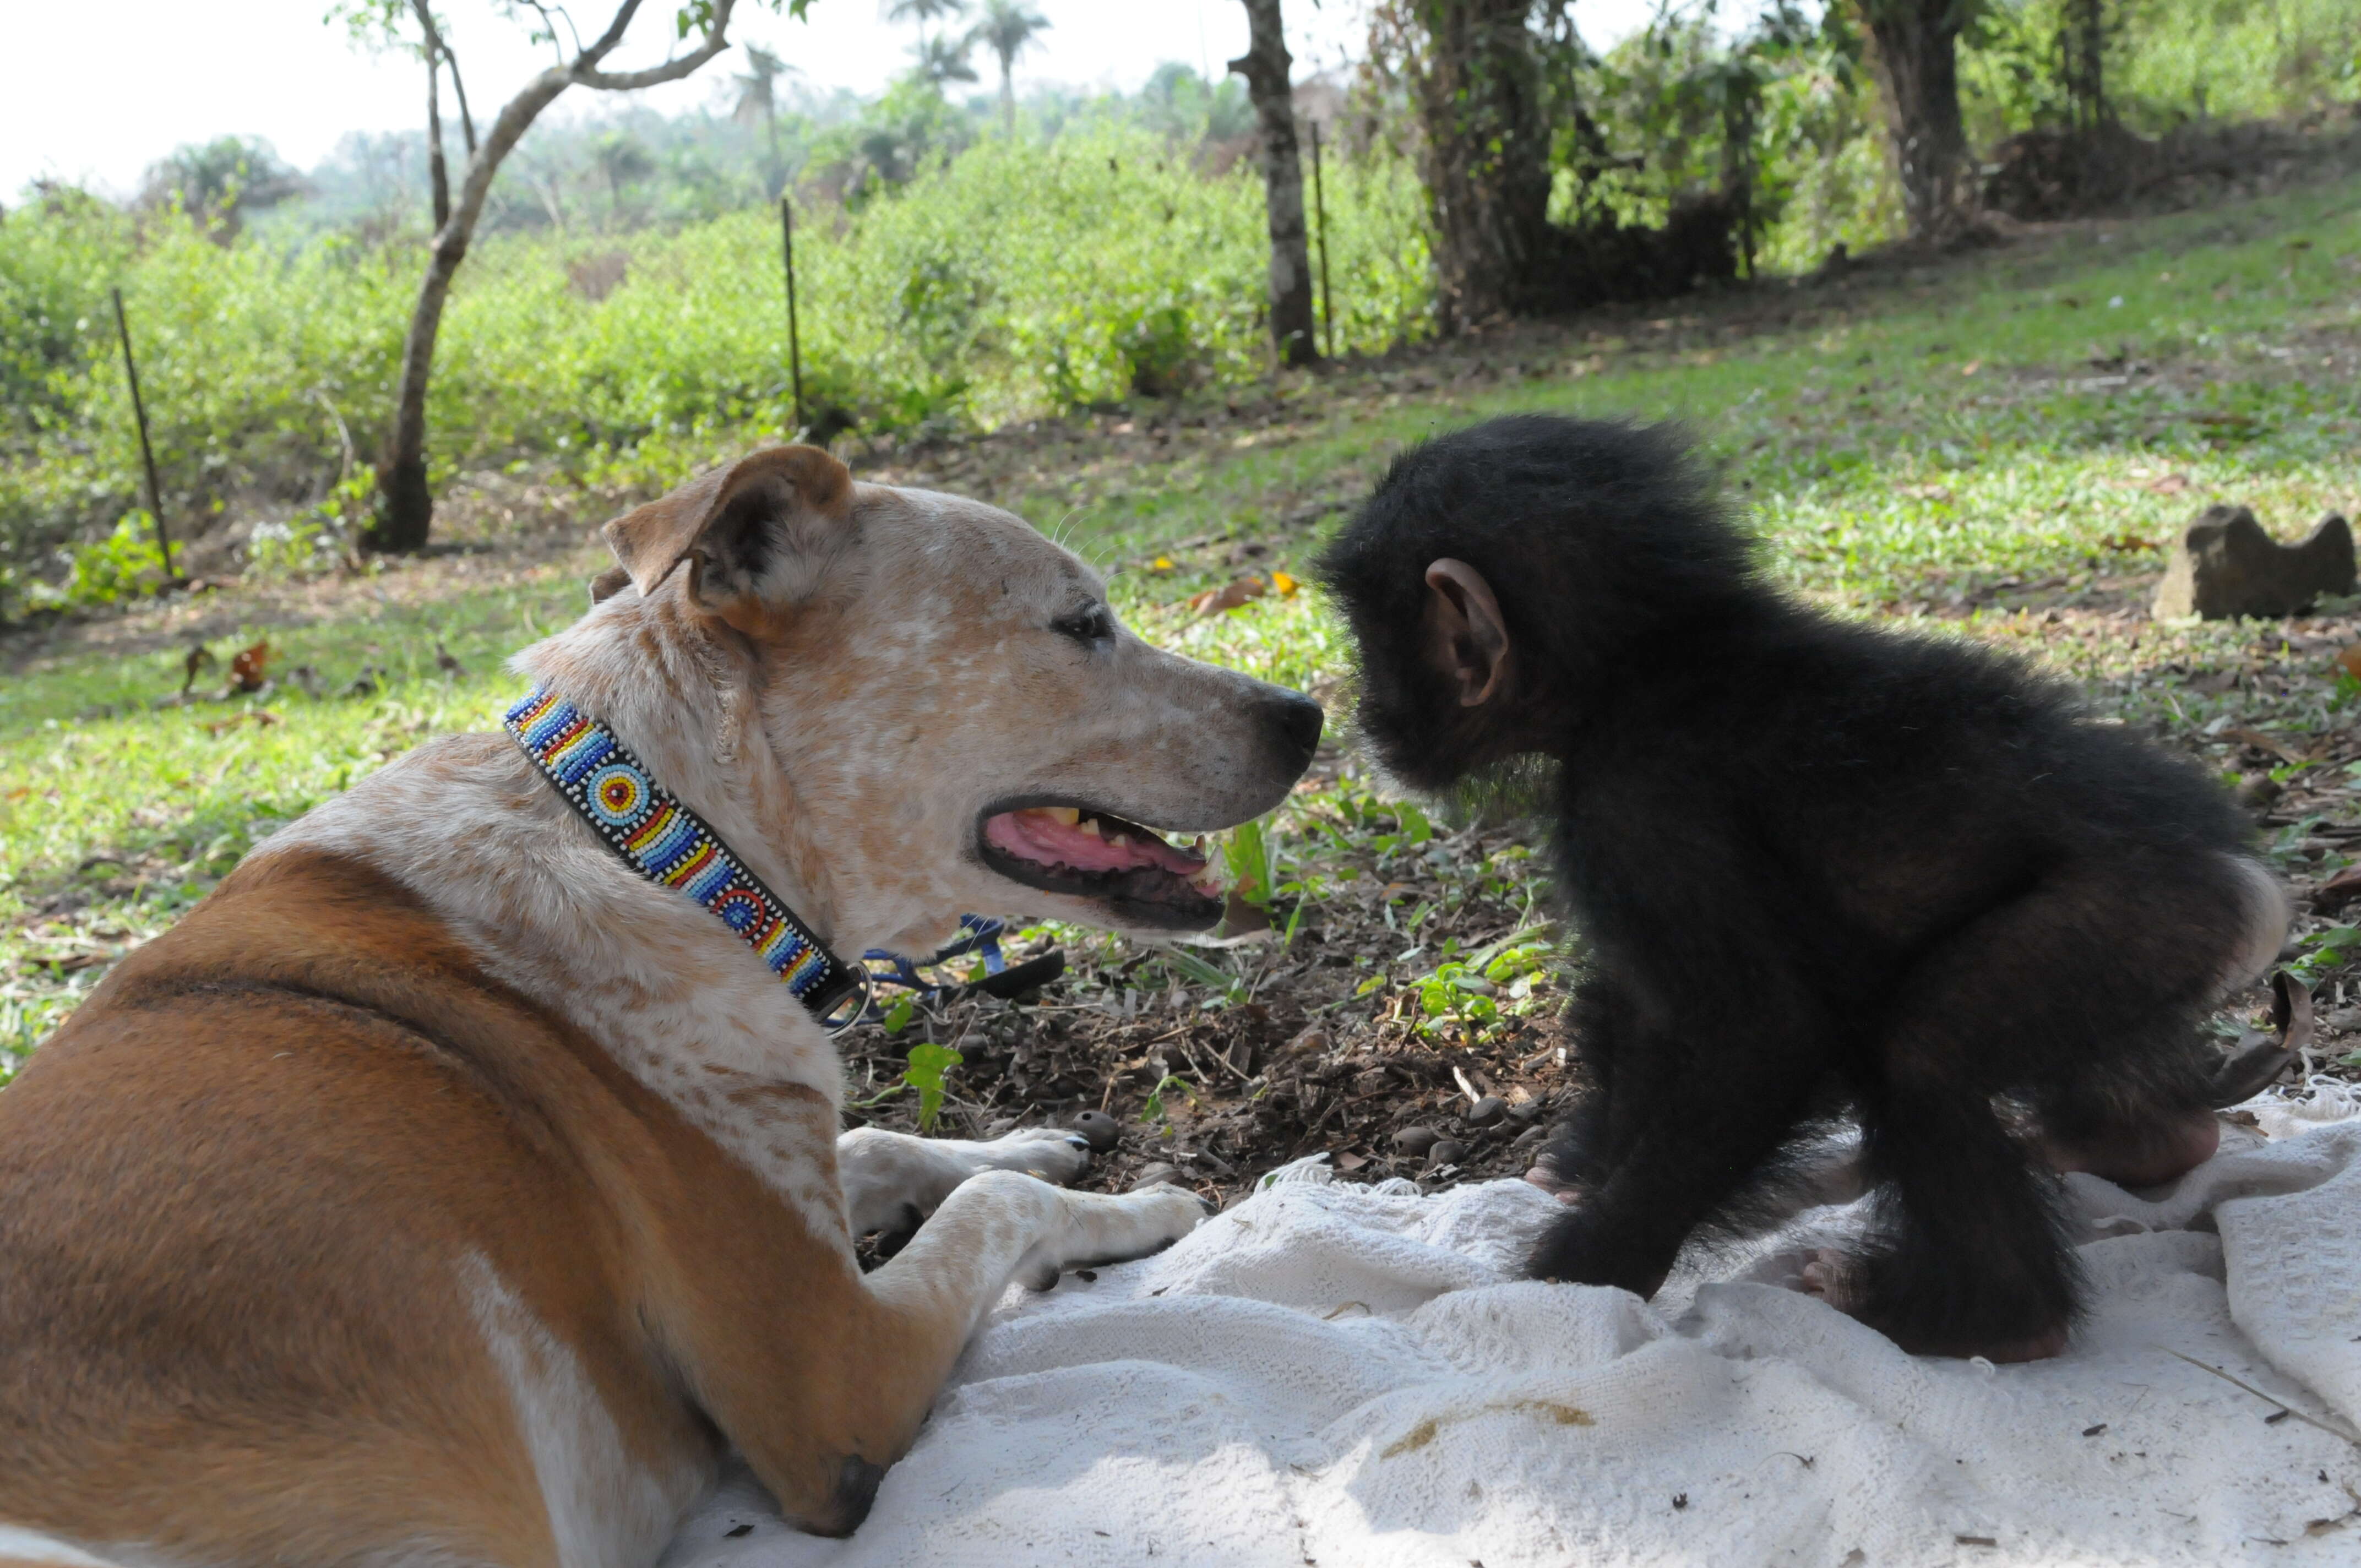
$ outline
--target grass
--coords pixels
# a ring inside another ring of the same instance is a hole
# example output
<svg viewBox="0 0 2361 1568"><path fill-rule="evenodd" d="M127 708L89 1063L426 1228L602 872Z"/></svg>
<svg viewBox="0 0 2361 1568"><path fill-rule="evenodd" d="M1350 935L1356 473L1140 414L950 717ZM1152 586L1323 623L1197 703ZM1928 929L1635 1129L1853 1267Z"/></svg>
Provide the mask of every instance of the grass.
<svg viewBox="0 0 2361 1568"><path fill-rule="evenodd" d="M1850 612L1918 618L2023 644L2092 684L2104 703L2240 762L2223 729L2258 724L2294 739L2350 721L2325 654L2279 628L2156 626L2130 612L2169 539L2204 499L2237 499L2283 533L2361 499L2361 181L2347 181L2206 213L2082 227L1911 274L1707 302L1673 317L1620 316L1514 331L1285 383L1241 404L1148 405L1029 434L902 450L870 477L966 489L1009 505L1115 568L1117 607L1152 640L1325 694L1348 673L1337 629L1312 593L1270 594L1226 615L1196 619L1188 595L1238 575L1301 567L1315 536L1402 445L1438 429L1500 411L1551 410L1688 419L1763 529L1769 566L1798 589ZM514 688L502 657L578 611L588 543L538 560L454 556L273 596L245 588L0 647L12 668L0 691L0 1072L32 1048L124 948L166 926L260 837L429 735L490 726ZM1401 820L1367 804L1367 784L1349 777L1288 807L1267 849L1297 896L1325 897L1321 844L1395 835L1394 853L1420 853ZM268 639L280 673L308 665L323 696L286 684L261 696L159 708L195 636L219 652ZM1368 1004L1466 1009L1433 953L1380 974ZM1506 864L1472 874L1506 898L1532 878ZM2341 790L2327 763L2276 764ZM366 665L378 672L372 694L336 696ZM655 468L615 479L645 487L679 477ZM1417 913L1380 900L1389 926Z"/></svg>

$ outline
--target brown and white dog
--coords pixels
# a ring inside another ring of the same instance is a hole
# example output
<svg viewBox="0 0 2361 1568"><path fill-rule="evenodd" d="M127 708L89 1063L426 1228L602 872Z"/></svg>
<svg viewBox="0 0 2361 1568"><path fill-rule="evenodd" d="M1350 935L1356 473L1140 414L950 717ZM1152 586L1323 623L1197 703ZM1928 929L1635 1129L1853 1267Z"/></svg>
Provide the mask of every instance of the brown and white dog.
<svg viewBox="0 0 2361 1568"><path fill-rule="evenodd" d="M734 1447L795 1521L847 1532L917 1431L964 1341L1009 1282L1154 1251L1200 1221L1200 1201L1176 1187L1112 1197L1060 1190L1087 1157L1072 1135L1032 1132L976 1145L838 1129L841 1071L825 1033L730 927L611 854L506 734L469 734L423 746L272 838L175 928L123 961L0 1097L0 1563L621 1565L651 1563ZM598 717L837 951L928 946L956 910L1025 905L1064 918L1138 929L1204 927L1219 912L1197 858L1131 825L1214 830L1277 804L1311 758L1321 711L1298 695L1150 649L1115 623L1093 573L1013 516L947 495L861 485L822 451L764 451L608 525L620 570L581 621L520 655L519 668ZM864 1277L852 1240L914 1210L933 1215L893 1260Z"/></svg>

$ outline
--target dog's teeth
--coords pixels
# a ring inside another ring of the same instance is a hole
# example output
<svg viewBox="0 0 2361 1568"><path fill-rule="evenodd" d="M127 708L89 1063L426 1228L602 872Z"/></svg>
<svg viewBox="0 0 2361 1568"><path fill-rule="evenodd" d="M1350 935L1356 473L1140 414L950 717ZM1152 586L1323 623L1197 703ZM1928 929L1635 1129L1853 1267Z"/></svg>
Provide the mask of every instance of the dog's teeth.
<svg viewBox="0 0 2361 1568"><path fill-rule="evenodd" d="M1094 837L1104 837L1104 832L1101 825L1097 819L1093 818L1081 818L1078 825L1081 830Z"/></svg>
<svg viewBox="0 0 2361 1568"><path fill-rule="evenodd" d="M1130 840L1127 836L1120 831L1105 835L1104 842L1111 848L1127 848Z"/></svg>
<svg viewBox="0 0 2361 1568"><path fill-rule="evenodd" d="M1080 817L1079 809L1070 806L1052 806L1039 809L1050 819L1069 827L1075 826Z"/></svg>
<svg viewBox="0 0 2361 1568"><path fill-rule="evenodd" d="M1192 852L1202 856L1204 850L1206 839L1204 835L1200 834L1194 838L1191 847Z"/></svg>

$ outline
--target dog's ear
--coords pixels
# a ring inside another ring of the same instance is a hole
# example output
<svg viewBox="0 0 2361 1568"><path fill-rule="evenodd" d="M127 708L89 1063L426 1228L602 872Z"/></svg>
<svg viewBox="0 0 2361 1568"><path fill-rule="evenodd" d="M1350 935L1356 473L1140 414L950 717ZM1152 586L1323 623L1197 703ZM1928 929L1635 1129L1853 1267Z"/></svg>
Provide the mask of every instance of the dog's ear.
<svg viewBox="0 0 2361 1568"><path fill-rule="evenodd" d="M793 557L809 557L822 551L851 514L851 477L842 462L817 447L796 445L766 449L728 468L714 470L606 525L604 534L622 570L643 595L652 593L686 558L697 558L688 591L697 598L727 598L756 590L771 567Z"/></svg>
<svg viewBox="0 0 2361 1568"><path fill-rule="evenodd" d="M595 606L612 597L631 582L631 574L620 565L607 568L590 579L588 586L590 603Z"/></svg>

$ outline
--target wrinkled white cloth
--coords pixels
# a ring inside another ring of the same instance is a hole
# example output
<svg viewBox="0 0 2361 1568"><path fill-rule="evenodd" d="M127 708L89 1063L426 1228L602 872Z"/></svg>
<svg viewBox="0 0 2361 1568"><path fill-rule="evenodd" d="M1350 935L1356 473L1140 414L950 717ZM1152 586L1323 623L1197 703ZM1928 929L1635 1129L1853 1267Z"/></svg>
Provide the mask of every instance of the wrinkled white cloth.
<svg viewBox="0 0 2361 1568"><path fill-rule="evenodd" d="M1516 1261L1556 1204L1527 1183L1505 1180L1420 1197L1407 1181L1357 1187L1301 1164L1164 1254L1032 1297L1013 1289L967 1351L912 1453L887 1474L870 1519L849 1541L817 1541L786 1529L741 1474L682 1530L664 1568L1206 1564L1206 1568L1444 1568L1589 1565L2361 1563L2361 1446L2344 1436L2361 1426L2361 1113L2330 1092L2254 1103L2262 1126L2169 1190L2136 1194L2088 1176L2070 1179L2092 1309L2064 1357L2018 1367L1910 1356L1811 1296L1784 1287L1811 1249L1858 1227L1859 1206L1811 1210L1744 1250L1688 1254L1659 1298L1517 1280Z"/></svg>

